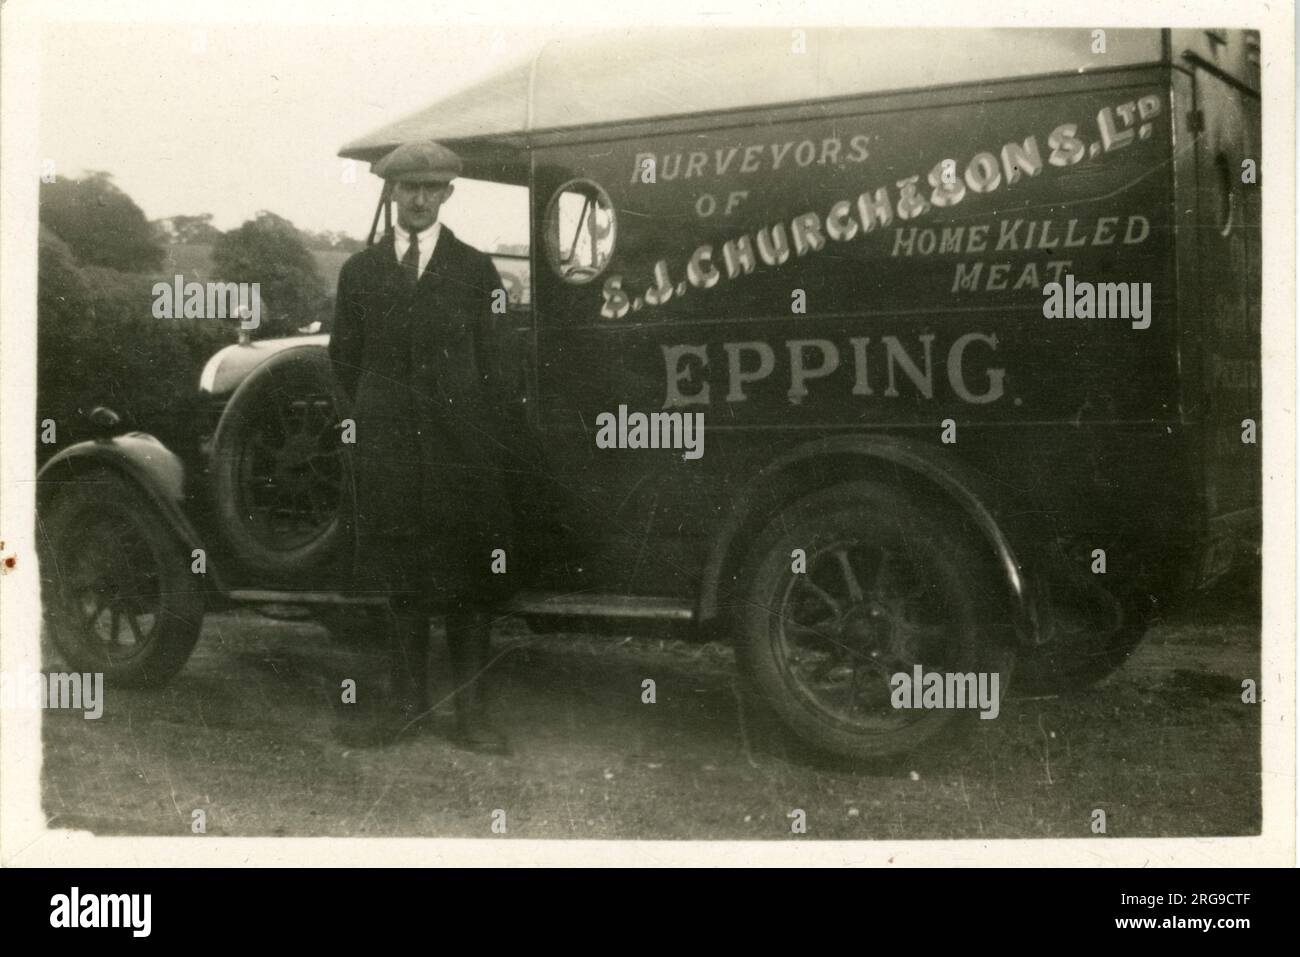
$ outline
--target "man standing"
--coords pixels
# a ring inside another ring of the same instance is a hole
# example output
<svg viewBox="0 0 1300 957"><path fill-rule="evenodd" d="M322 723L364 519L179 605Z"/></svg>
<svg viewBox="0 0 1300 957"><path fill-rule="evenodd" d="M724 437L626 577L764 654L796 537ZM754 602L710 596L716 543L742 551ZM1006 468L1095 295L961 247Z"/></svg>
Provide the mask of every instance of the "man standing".
<svg viewBox="0 0 1300 957"><path fill-rule="evenodd" d="M505 754L507 739L490 719L483 675L490 662L490 619L486 609L506 593L500 569L512 535L512 515L502 476L509 397L499 359L499 322L504 320L504 287L491 258L462 242L437 218L463 166L454 151L432 141L402 144L372 167L389 185L397 210L396 230L346 262L339 276L335 321L329 349L336 376L351 400L355 430L356 530L355 579L359 590L388 595L390 694L377 706L358 695L342 734L352 744L382 744L418 729L431 714L428 674L429 615L445 613L457 720L456 741L469 749Z"/></svg>

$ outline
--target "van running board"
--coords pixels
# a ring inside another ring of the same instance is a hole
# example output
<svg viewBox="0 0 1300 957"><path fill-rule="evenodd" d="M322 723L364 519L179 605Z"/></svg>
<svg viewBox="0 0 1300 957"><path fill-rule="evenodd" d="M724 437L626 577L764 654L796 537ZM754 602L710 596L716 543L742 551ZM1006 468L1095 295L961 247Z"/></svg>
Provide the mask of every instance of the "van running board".
<svg viewBox="0 0 1300 957"><path fill-rule="evenodd" d="M605 594L520 592L508 606L515 612L529 614L692 621L695 616L692 605L682 600L668 597Z"/></svg>
<svg viewBox="0 0 1300 957"><path fill-rule="evenodd" d="M627 595L600 593L521 592L505 607L510 611L521 614L691 621L696 616L690 603L672 597ZM304 605L381 605L385 599L381 597L356 597L337 592L247 589L235 589L226 594L230 600L238 603Z"/></svg>
<svg viewBox="0 0 1300 957"><path fill-rule="evenodd" d="M319 604L336 605L382 605L386 599L382 597L361 597L348 595L337 592L322 591L271 590L261 589L235 589L226 593L226 598L232 602L258 604L315 605Z"/></svg>

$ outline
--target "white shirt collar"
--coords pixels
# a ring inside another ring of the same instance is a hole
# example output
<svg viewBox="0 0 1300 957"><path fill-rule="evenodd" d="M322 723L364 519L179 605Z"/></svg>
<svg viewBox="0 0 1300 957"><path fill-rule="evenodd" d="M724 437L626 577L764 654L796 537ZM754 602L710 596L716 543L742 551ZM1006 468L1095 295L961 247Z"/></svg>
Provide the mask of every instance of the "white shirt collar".
<svg viewBox="0 0 1300 957"><path fill-rule="evenodd" d="M433 244L428 241L436 239L441 230L441 220L435 220L433 224L417 234L419 243L422 249L429 243L429 248L433 249ZM409 243L410 232L395 222L394 227L398 241L405 245Z"/></svg>
<svg viewBox="0 0 1300 957"><path fill-rule="evenodd" d="M419 252L418 272L422 275L433 253L441 233L441 224L438 219L431 226L416 234ZM410 232L394 222L395 250L396 259L400 262L405 256L410 243Z"/></svg>

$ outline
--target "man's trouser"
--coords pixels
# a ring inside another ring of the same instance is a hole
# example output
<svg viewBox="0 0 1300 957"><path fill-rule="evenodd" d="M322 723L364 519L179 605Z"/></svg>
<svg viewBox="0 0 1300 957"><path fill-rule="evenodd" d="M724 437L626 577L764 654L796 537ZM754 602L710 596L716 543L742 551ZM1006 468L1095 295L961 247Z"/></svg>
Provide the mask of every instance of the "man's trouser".
<svg viewBox="0 0 1300 957"><path fill-rule="evenodd" d="M486 682L482 679L490 660L490 615L485 608L461 595L437 596L427 577L428 564L421 540L406 535L385 540L378 548L370 550L371 560L380 563L377 580L388 583L388 602L390 694L394 705L413 717L431 711L428 664L430 615L445 613L454 705L459 726L483 717L487 709Z"/></svg>

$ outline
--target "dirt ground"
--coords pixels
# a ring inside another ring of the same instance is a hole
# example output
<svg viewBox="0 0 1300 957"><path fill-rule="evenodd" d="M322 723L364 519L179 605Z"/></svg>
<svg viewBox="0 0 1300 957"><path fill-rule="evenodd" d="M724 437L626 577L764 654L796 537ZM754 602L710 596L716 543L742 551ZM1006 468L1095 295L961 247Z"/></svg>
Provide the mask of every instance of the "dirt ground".
<svg viewBox="0 0 1300 957"><path fill-rule="evenodd" d="M502 621L494 633L499 710L516 752L507 758L466 754L434 734L379 751L349 750L331 738L333 674L355 672L361 688L385 675L380 647L338 642L317 624L276 622L247 611L209 616L193 659L167 689L151 692L108 688L103 718L84 721L79 711L45 713L43 797L50 826L108 834L189 835L193 809L205 810L208 835L490 837L494 810L505 811L506 838L790 839L793 810L805 811L808 831L797 839L1089 838L1092 810L1105 809L1108 835L1121 837L1258 834L1261 820L1259 708L1240 702L1241 679L1258 676L1258 622L1212 600L1158 626L1122 670L1094 689L1059 697L1006 700L998 720L972 722L969 734L921 757L864 768L817 760L739 707L731 652L718 644L693 645L667 637L534 636L517 620ZM657 703L641 703L643 679L656 680Z"/></svg>

